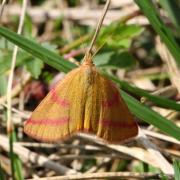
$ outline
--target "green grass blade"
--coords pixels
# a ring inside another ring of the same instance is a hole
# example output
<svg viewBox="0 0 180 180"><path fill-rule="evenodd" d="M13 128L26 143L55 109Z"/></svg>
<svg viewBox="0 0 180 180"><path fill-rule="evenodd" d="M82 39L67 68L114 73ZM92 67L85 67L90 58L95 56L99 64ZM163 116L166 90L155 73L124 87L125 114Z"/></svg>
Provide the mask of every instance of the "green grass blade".
<svg viewBox="0 0 180 180"><path fill-rule="evenodd" d="M12 179L15 179L15 162L14 158L13 145L13 135L11 132L9 135L9 145L10 149L9 147L9 153L11 165L11 173Z"/></svg>
<svg viewBox="0 0 180 180"><path fill-rule="evenodd" d="M162 7L168 12L169 17L174 24L179 30L180 28L180 3L178 1L170 0L160 0L159 2Z"/></svg>
<svg viewBox="0 0 180 180"><path fill-rule="evenodd" d="M6 94L6 93L7 87L6 89L7 85L7 80L5 75L1 75L0 73L0 85L1 83L0 90L0 96L2 96Z"/></svg>
<svg viewBox="0 0 180 180"><path fill-rule="evenodd" d="M168 178L165 174L161 172L160 176L160 180L168 180Z"/></svg>
<svg viewBox="0 0 180 180"><path fill-rule="evenodd" d="M9 135L9 139L10 151L9 156L10 154L11 167L11 171L12 179L22 180L24 179L23 174L23 170L22 166L21 161L17 155L15 154L14 153L13 148L13 144L16 140L16 135L14 131L12 131Z"/></svg>
<svg viewBox="0 0 180 180"><path fill-rule="evenodd" d="M153 125L161 130L166 133L179 140L180 140L180 128L173 123L154 111L144 105L143 105L135 99L123 91L121 89L121 94L123 98L126 102L130 110L135 116L144 121L148 123Z"/></svg>
<svg viewBox="0 0 180 180"><path fill-rule="evenodd" d="M148 19L150 23L154 29L161 38L168 48L172 54L173 56L176 60L179 66L180 64L180 48L177 44L171 32L161 19L152 1L146 0L135 0L136 3L140 8L144 14Z"/></svg>
<svg viewBox="0 0 180 180"><path fill-rule="evenodd" d="M3 170L1 166L1 159L0 162L0 180L5 180L5 175Z"/></svg>
<svg viewBox="0 0 180 180"><path fill-rule="evenodd" d="M161 107L175 110L180 111L180 104L179 104L172 100L165 98L161 96L157 96L153 95L142 89L132 86L128 83L124 81L122 81L115 77L116 76L108 75L106 73L106 77L107 76L119 85L121 88L122 89L131 93L140 97L145 97L157 105Z"/></svg>
<svg viewBox="0 0 180 180"><path fill-rule="evenodd" d="M175 180L180 180L180 161L178 160L174 160L173 163L175 175Z"/></svg>
<svg viewBox="0 0 180 180"><path fill-rule="evenodd" d="M14 32L9 30L9 29L2 27L0 27L0 35L4 37L18 46L28 52L40 59L42 60L49 65L64 72L67 72L75 67L76 67L76 65L68 61L64 60L64 58L51 51L40 45L31 40L28 39L22 36L17 34Z"/></svg>
<svg viewBox="0 0 180 180"><path fill-rule="evenodd" d="M14 164L15 174L16 179L21 180L25 179L24 178L23 171L22 163L18 155L17 154L13 154L14 158L13 156L14 160ZM15 131L13 131L12 134L13 137L11 138L13 138L13 142L16 142L17 140Z"/></svg>

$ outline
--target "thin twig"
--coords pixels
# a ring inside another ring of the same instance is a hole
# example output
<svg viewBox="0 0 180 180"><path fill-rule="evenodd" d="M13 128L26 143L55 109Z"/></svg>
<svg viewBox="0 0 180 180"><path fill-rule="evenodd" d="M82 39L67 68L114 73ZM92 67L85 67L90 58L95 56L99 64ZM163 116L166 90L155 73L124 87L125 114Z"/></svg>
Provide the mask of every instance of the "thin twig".
<svg viewBox="0 0 180 180"><path fill-rule="evenodd" d="M99 159L110 158L110 160L115 159L130 159L131 157L126 155L112 154L105 154L89 155L90 154L84 155L79 155L77 156L76 154L64 155L61 156L53 154L48 157L52 160L72 160L79 159L77 160L81 159L79 160L90 159Z"/></svg>
<svg viewBox="0 0 180 180"><path fill-rule="evenodd" d="M174 143L178 145L180 145L180 141L179 141L172 137L162 134L155 132L153 132L149 130L143 130L144 133L149 136L154 137L161 140L168 142Z"/></svg>
<svg viewBox="0 0 180 180"><path fill-rule="evenodd" d="M91 35L92 34L89 34L82 36L75 40L69 44L65 45L64 47L60 49L60 53L64 54L69 52L71 50L76 48L76 47L90 39Z"/></svg>
<svg viewBox="0 0 180 180"><path fill-rule="evenodd" d="M128 172L101 172L99 173L91 173L75 175L62 176L58 176L45 178L39 178L37 179L44 180L78 180L76 179L80 180L95 179L121 179L119 178L128 179L160 179L160 174L152 173L146 173ZM169 176L168 179L172 179L172 176ZM33 180L32 178L31 180Z"/></svg>
<svg viewBox="0 0 180 180"><path fill-rule="evenodd" d="M98 23L93 37L91 43L89 47L89 49L88 49L86 54L89 55L89 54L92 55L92 48L96 40L102 25L104 19L110 4L111 0L107 0L105 6L101 17Z"/></svg>
<svg viewBox="0 0 180 180"><path fill-rule="evenodd" d="M4 9L5 5L7 0L3 0L1 4L0 11L0 21L1 23L1 19Z"/></svg>
<svg viewBox="0 0 180 180"><path fill-rule="evenodd" d="M15 45L14 48L13 53L11 66L10 73L8 80L7 93L7 132L9 133L11 132L13 128L13 124L11 116L11 106L12 102L11 98L12 92L12 87L14 72L15 67L16 63L16 58L18 50L18 46ZM25 15L27 4L27 0L23 0L22 8L21 13L20 20L17 33L20 34L21 34L23 26Z"/></svg>
<svg viewBox="0 0 180 180"><path fill-rule="evenodd" d="M54 144L44 143L28 142L16 142L13 144L18 144L22 146L28 147L41 148L58 148L73 149L77 149L89 151L100 151L102 150L98 147L90 145L78 145L66 144L60 143L62 144Z"/></svg>

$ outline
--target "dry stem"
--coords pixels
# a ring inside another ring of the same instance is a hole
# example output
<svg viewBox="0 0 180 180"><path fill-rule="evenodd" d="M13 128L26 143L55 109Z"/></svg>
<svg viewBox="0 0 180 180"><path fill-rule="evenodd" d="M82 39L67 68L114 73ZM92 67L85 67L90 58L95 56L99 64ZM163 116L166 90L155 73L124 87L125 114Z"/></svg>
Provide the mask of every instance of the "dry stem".
<svg viewBox="0 0 180 180"><path fill-rule="evenodd" d="M13 128L13 124L11 114L12 98L11 100L12 92L12 87L14 72L15 67L16 63L16 58L18 50L18 46L15 45L14 48L13 53L11 66L10 73L8 81L7 92L7 132L9 133L11 132ZM23 0L23 3L21 13L20 20L17 33L20 34L21 34L23 26L24 20L27 4L27 0Z"/></svg>
<svg viewBox="0 0 180 180"><path fill-rule="evenodd" d="M61 174L72 174L76 173L76 171L60 164L61 163L56 163L50 160L44 156L42 155L38 155L38 154L31 151L26 148L25 148L18 144L14 143L14 152L21 157L22 161L26 163L30 161L40 166L43 166L47 168L55 171L56 173ZM2 135L0 135L0 145L5 151L9 152L9 142L8 138Z"/></svg>
<svg viewBox="0 0 180 180"><path fill-rule="evenodd" d="M44 180L75 180L79 180L96 179L123 179L142 179L160 179L160 175L159 174L151 173L146 173L128 172L101 172L97 173L91 173L75 175L62 176L58 176L45 178L39 178L37 179ZM169 176L169 179L172 179L172 176Z"/></svg>

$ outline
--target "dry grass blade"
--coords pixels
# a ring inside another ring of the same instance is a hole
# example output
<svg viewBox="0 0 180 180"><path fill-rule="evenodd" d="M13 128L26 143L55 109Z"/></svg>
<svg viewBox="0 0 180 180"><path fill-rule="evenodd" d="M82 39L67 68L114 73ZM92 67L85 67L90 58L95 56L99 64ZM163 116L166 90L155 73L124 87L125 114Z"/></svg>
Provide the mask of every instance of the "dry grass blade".
<svg viewBox="0 0 180 180"><path fill-rule="evenodd" d="M72 174L77 173L76 171L60 164L61 163L56 163L50 160L44 156L38 154L31 151L26 148L22 147L21 145L17 144L14 143L14 152L21 157L22 161L24 161L26 163L30 161L30 162L35 163L40 166L43 166L49 169L53 170L58 174ZM9 142L8 138L2 135L0 135L0 145L5 151L9 152Z"/></svg>
<svg viewBox="0 0 180 180"><path fill-rule="evenodd" d="M165 149L160 149L166 153L171 154L169 155L173 156L177 158L180 158L180 151L176 150L167 149L163 150Z"/></svg>
<svg viewBox="0 0 180 180"><path fill-rule="evenodd" d="M43 148L59 148L74 149L86 150L91 151L100 151L102 150L98 147L90 145L80 145L66 144L60 143L62 144L54 144L44 143L28 142L15 142L15 144L18 144L22 146L28 147Z"/></svg>
<svg viewBox="0 0 180 180"><path fill-rule="evenodd" d="M148 130L143 130L144 133L149 136L152 137L165 141L177 144L178 145L180 145L180 142L174 138L172 137L170 137L166 135L155 132Z"/></svg>
<svg viewBox="0 0 180 180"><path fill-rule="evenodd" d="M0 164L2 169L9 175L11 175L10 162L10 160L6 157L2 155L0 155Z"/></svg>
<svg viewBox="0 0 180 180"><path fill-rule="evenodd" d="M161 177L157 174L151 173L144 173L126 172L102 172L98 173L91 173L75 175L61 176L52 177L44 178L39 178L37 179L44 180L78 180L76 179L80 180L95 179L127 179L158 179ZM170 177L169 175L169 180L172 179L171 175ZM30 179L28 180L32 180L34 179Z"/></svg>
<svg viewBox="0 0 180 180"><path fill-rule="evenodd" d="M143 132L142 130L139 130L139 135L138 142L142 144L147 150L150 154L150 155L152 158L155 164L165 173L170 174L174 174L174 171L172 166L165 158L160 152L155 144L152 143Z"/></svg>
<svg viewBox="0 0 180 180"><path fill-rule="evenodd" d="M11 68L10 70L10 74L8 79L7 94L7 130L9 134L12 131L13 127L12 119L11 114L11 107L12 101L11 103L12 89L13 79L15 66L16 62L16 58L18 50L18 46L14 46L12 58ZM16 33L21 34L23 26L25 15L26 10L27 6L27 1L25 0L23 0L23 3L21 13L20 20L18 28L18 32Z"/></svg>
<svg viewBox="0 0 180 180"><path fill-rule="evenodd" d="M165 61L166 65L167 65L167 69L170 76L170 79L172 83L177 89L180 94L180 72L177 65L175 60L165 45L165 44L162 43L159 36L156 39L156 48L163 61Z"/></svg>
<svg viewBox="0 0 180 180"><path fill-rule="evenodd" d="M111 154L107 154L91 155L78 155L78 157L75 153L75 155L65 155L58 157L60 156L56 155L49 156L50 159L57 160L70 160L81 159L79 160L86 159L102 159L107 158L111 160L114 159L131 159L131 157L126 155L121 155Z"/></svg>
<svg viewBox="0 0 180 180"><path fill-rule="evenodd" d="M172 169L172 168L169 164L169 169L166 168L167 161L164 159L163 159L164 161L162 162L166 162L165 165L160 163L157 163L158 160L162 160L158 158L163 156L161 155L153 153L152 152L152 147L150 148L148 147L151 147L147 145L144 147L149 148L149 152L148 151L143 149L139 147L128 147L121 145L119 145L107 144L97 139L92 136L85 134L79 134L78 136L81 138L89 140L103 147L105 147L114 151L115 152L117 152L125 154L135 158L141 161L151 165L155 167L160 168L163 172L166 170L168 170L164 173L173 174ZM159 152L159 151L156 150L158 154Z"/></svg>

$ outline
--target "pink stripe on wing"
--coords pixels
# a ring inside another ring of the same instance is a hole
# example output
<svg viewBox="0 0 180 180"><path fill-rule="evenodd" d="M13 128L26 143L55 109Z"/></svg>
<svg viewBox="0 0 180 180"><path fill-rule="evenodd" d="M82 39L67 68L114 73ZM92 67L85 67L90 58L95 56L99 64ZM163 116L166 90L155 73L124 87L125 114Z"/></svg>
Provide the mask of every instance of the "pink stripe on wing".
<svg viewBox="0 0 180 180"><path fill-rule="evenodd" d="M51 99L55 102L64 107L69 107L70 105L69 101L65 99L61 99L57 94L55 89L52 89L51 92L52 94Z"/></svg>
<svg viewBox="0 0 180 180"><path fill-rule="evenodd" d="M135 123L131 124L122 123L119 119L119 121L115 121L104 119L99 121L100 123L101 124L108 127L117 128L129 128L134 127L137 125Z"/></svg>
<svg viewBox="0 0 180 180"><path fill-rule="evenodd" d="M53 125L51 126L61 125L65 124L69 122L69 118L67 117L63 117L65 118L57 119L28 119L26 122L26 124L41 125Z"/></svg>

